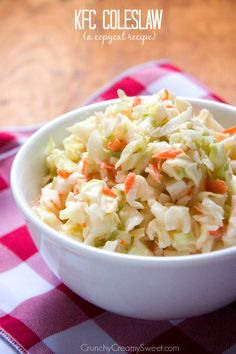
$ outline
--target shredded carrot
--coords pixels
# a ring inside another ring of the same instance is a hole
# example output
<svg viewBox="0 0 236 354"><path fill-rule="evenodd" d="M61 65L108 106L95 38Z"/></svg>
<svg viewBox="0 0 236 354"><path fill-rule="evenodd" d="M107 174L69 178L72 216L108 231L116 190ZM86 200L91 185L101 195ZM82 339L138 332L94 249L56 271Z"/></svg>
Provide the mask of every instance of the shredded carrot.
<svg viewBox="0 0 236 354"><path fill-rule="evenodd" d="M184 146L183 148L183 152L187 153L190 149L188 146Z"/></svg>
<svg viewBox="0 0 236 354"><path fill-rule="evenodd" d="M166 105L166 108L177 108L173 105Z"/></svg>
<svg viewBox="0 0 236 354"><path fill-rule="evenodd" d="M218 230L213 231L209 231L209 234L215 238L218 239L222 237L225 231L225 226L222 226L217 229Z"/></svg>
<svg viewBox="0 0 236 354"><path fill-rule="evenodd" d="M100 176L96 175L97 174L89 173L91 174L87 174L86 177L86 181L89 181L93 179L100 179Z"/></svg>
<svg viewBox="0 0 236 354"><path fill-rule="evenodd" d="M125 240L121 239L120 238L119 242L121 245L125 245L126 244Z"/></svg>
<svg viewBox="0 0 236 354"><path fill-rule="evenodd" d="M181 192L178 196L178 198L181 198L186 196L190 196L192 193L192 188L191 187L187 187L186 189Z"/></svg>
<svg viewBox="0 0 236 354"><path fill-rule="evenodd" d="M88 227L87 226L87 223L85 223L87 222L83 223L80 225L84 228Z"/></svg>
<svg viewBox="0 0 236 354"><path fill-rule="evenodd" d="M101 162L100 165L101 169L114 170L115 170L115 166L107 162Z"/></svg>
<svg viewBox="0 0 236 354"><path fill-rule="evenodd" d="M75 194L79 194L80 191L78 185L75 185L73 189L73 193Z"/></svg>
<svg viewBox="0 0 236 354"><path fill-rule="evenodd" d="M151 242L149 245L150 250L153 252L155 252L155 251L157 247L156 243L155 242Z"/></svg>
<svg viewBox="0 0 236 354"><path fill-rule="evenodd" d="M117 172L114 165L111 164L107 162L101 162L100 164L100 168L106 170L107 170L108 177L112 180L116 180L115 179Z"/></svg>
<svg viewBox="0 0 236 354"><path fill-rule="evenodd" d="M152 177L153 177L156 182L160 183L160 182L163 177L160 172L160 168L158 168L158 166L152 163L151 163L148 165L151 171L150 173Z"/></svg>
<svg viewBox="0 0 236 354"><path fill-rule="evenodd" d="M194 204L194 209L201 214L203 213L203 208L201 204L196 204L195 206Z"/></svg>
<svg viewBox="0 0 236 354"><path fill-rule="evenodd" d="M228 134L223 133L219 132L216 132L215 135L216 141L219 142L220 142L225 139L230 135Z"/></svg>
<svg viewBox="0 0 236 354"><path fill-rule="evenodd" d="M117 138L114 139L114 140L108 143L107 148L112 151L115 152L119 152L123 150L126 145L126 142Z"/></svg>
<svg viewBox="0 0 236 354"><path fill-rule="evenodd" d="M133 102L132 107L134 107L141 104L142 102L141 98L137 96L138 97L135 97Z"/></svg>
<svg viewBox="0 0 236 354"><path fill-rule="evenodd" d="M168 150L167 150L163 152L154 154L152 157L156 159L167 159L174 158L181 154L182 152L183 154L183 150L176 150L170 149Z"/></svg>
<svg viewBox="0 0 236 354"><path fill-rule="evenodd" d="M169 120L169 118L165 116L162 120L161 124L163 125L167 123Z"/></svg>
<svg viewBox="0 0 236 354"><path fill-rule="evenodd" d="M81 172L84 176L86 173L86 169L88 164L86 158L85 160L84 158Z"/></svg>
<svg viewBox="0 0 236 354"><path fill-rule="evenodd" d="M110 197L116 198L117 196L110 188L106 187L103 189L103 194Z"/></svg>
<svg viewBox="0 0 236 354"><path fill-rule="evenodd" d="M164 94L162 98L160 99L162 100L165 101L163 100L168 100L169 98L169 92L166 88L164 91Z"/></svg>
<svg viewBox="0 0 236 354"><path fill-rule="evenodd" d="M60 207L56 202L51 199L50 200L50 201L56 209L60 209Z"/></svg>
<svg viewBox="0 0 236 354"><path fill-rule="evenodd" d="M236 125L233 126L227 129L223 130L223 132L221 133L227 134L227 133L231 135L234 135L236 132Z"/></svg>
<svg viewBox="0 0 236 354"><path fill-rule="evenodd" d="M223 194L227 192L228 188L226 182L222 180L216 179L218 180L206 180L205 183L205 190L209 192L216 193L218 193Z"/></svg>
<svg viewBox="0 0 236 354"><path fill-rule="evenodd" d="M130 190L132 189L136 179L136 177L135 173L129 173L127 177L126 176L125 185L125 192L126 194L129 193Z"/></svg>
<svg viewBox="0 0 236 354"><path fill-rule="evenodd" d="M60 177L64 179L67 179L70 175L71 174L63 169L58 169L57 172Z"/></svg>

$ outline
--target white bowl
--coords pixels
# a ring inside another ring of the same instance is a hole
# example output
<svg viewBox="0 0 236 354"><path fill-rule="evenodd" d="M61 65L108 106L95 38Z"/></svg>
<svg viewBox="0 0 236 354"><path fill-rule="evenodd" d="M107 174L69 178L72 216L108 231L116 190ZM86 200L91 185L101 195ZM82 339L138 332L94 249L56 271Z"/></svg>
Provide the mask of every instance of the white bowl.
<svg viewBox="0 0 236 354"><path fill-rule="evenodd" d="M72 111L49 123L40 129L26 142L17 155L14 161L11 174L11 186L16 202L23 213L32 238L41 255L53 272L74 292L90 302L112 312L132 317L146 319L166 319L183 318L203 314L220 308L236 300L236 247L234 247L205 254L173 257L154 257L127 255L112 253L79 243L69 237L59 233L42 222L32 211L31 206L36 203L39 196L43 178L45 174L44 150L51 135L59 143L66 134L65 128L70 126L76 121L85 119L95 111L103 110L115 100L95 104ZM236 124L236 108L228 105L204 100L190 98L189 102L193 105L195 111L205 108L209 109L217 120L226 127Z"/></svg>

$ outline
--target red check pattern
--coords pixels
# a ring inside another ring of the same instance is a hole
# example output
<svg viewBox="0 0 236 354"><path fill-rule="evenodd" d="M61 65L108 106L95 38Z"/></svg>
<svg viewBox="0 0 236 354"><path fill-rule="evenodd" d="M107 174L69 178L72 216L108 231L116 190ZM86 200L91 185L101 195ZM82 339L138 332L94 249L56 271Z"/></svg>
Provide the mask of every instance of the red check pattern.
<svg viewBox="0 0 236 354"><path fill-rule="evenodd" d="M0 265L0 311L1 335L21 353L42 353L73 354L82 353L89 346L101 346L100 352L107 353L110 347L110 353L133 353L139 351L134 347L141 347L140 352L152 352L154 347L161 352L170 351L175 352L173 348L178 347L178 353L195 354L220 353L231 354L236 353L236 303L213 313L189 319L170 321L151 321L137 320L117 315L103 310L87 302L75 294L57 279L48 268L37 251L32 241L22 218L14 203L9 186L9 177L12 161L16 152L25 141L37 128L0 131ZM166 61L147 63L130 69L119 76L87 101L87 103L115 98L117 89L124 89L128 95L137 95L152 94L165 87L173 91L178 95L194 97L200 97L220 101L221 99L183 71ZM93 349L87 349L86 353L91 353ZM87 347L80 347L84 343Z"/></svg>

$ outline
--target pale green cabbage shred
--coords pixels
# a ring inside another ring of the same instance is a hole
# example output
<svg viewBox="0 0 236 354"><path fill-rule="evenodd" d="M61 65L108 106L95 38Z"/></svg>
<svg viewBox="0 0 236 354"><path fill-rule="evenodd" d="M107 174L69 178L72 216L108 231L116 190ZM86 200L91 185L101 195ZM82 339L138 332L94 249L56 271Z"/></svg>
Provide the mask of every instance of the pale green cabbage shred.
<svg viewBox="0 0 236 354"><path fill-rule="evenodd" d="M118 90L119 101L110 105L103 111L96 112L85 120L80 120L68 129L69 135L63 140L61 145L57 145L50 139L45 155L48 172L44 182L39 202L33 209L43 221L58 231L78 241L107 251L146 256L180 256L208 252L236 245L236 210L235 179L236 159L235 138L224 132L223 128L206 109L195 115L190 103L165 90L147 98L128 97L123 91Z"/></svg>

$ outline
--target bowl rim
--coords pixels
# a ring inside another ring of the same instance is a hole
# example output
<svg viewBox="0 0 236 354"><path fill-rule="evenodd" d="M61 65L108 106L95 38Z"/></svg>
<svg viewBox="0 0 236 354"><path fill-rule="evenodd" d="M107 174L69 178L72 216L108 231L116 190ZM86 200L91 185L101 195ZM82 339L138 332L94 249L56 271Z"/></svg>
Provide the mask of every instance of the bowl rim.
<svg viewBox="0 0 236 354"><path fill-rule="evenodd" d="M80 107L57 117L44 125L31 136L23 145L18 152L13 162L10 175L10 184L13 195L17 205L22 212L26 219L28 219L43 232L43 237L49 238L76 253L79 252L86 252L92 256L100 258L109 258L113 260L130 262L135 264L138 262L143 262L147 264L157 264L161 265L174 264L192 264L213 261L230 257L236 256L236 246L229 247L211 252L181 256L158 256L154 257L137 255L123 254L100 249L80 242L54 229L45 223L33 212L32 208L25 199L18 183L17 174L18 169L22 164L25 159L24 157L34 144L37 141L46 133L50 132L54 125L59 125L69 117L85 112L88 110L94 110L103 108L120 100L118 98L114 99L98 102ZM232 113L236 114L236 107L223 103L199 98L195 98L183 96L178 96L179 98L187 100L192 104L202 104L204 107L204 103L210 106L232 111ZM139 96L143 98L148 98L151 96Z"/></svg>

